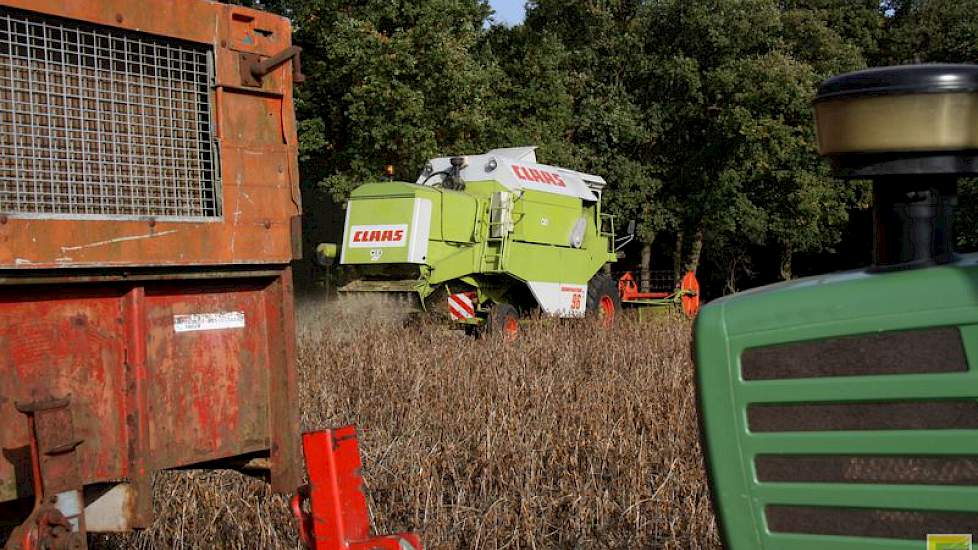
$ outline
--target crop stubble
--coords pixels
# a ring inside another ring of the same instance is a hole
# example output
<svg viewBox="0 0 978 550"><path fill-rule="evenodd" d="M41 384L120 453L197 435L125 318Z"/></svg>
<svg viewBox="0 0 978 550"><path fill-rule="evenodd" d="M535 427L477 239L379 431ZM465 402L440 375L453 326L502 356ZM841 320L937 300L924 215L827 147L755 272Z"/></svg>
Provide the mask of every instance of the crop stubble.
<svg viewBox="0 0 978 550"><path fill-rule="evenodd" d="M545 322L528 328L518 342L509 344L493 339L475 339L425 322L404 323L385 301L346 299L324 306L320 300L307 300L298 307L302 421L304 430L353 422L359 425L372 520L379 533L411 529L421 532L428 548L659 548L694 549L719 547L702 467L697 430L692 366L689 357L690 323L668 315L645 323L627 317L609 332L590 322ZM154 497L158 518L152 528L139 534L102 538L97 546L112 548L298 548L284 497L271 495L264 483L233 472L183 472L160 474Z"/></svg>

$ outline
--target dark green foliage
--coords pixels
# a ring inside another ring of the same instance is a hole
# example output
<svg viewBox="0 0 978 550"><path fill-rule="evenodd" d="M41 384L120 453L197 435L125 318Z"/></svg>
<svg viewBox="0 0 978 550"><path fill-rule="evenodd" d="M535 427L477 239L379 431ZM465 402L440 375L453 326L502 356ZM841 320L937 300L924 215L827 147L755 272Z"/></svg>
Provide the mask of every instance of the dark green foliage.
<svg viewBox="0 0 978 550"><path fill-rule="evenodd" d="M974 63L978 58L978 0L891 0L886 3L891 16L887 24L888 32L881 43L885 46L881 63L939 62L961 62Z"/></svg>
<svg viewBox="0 0 978 550"><path fill-rule="evenodd" d="M859 254L838 247L845 233L852 249L868 248L871 235L853 234L852 213L864 218L869 203L865 184L834 181L817 153L811 102L820 81L831 75L880 64L920 61L974 61L978 54L978 0L647 0L539 0L527 2L526 23L511 28L493 24L487 0L267 0L256 4L291 17L297 42L305 48L304 69L309 79L297 93L306 217L316 219L336 212L326 207L327 197L341 201L354 186L382 175L385 164L395 164L397 178L413 180L429 156L479 152L495 147L538 145L541 161L603 175L608 181L606 206L624 225L630 218L638 221L638 240L651 250L655 269L671 268L678 242L678 265L699 266L711 293L842 266ZM978 232L961 230L961 244L978 245ZM965 220L978 219L967 207ZM964 197L975 195L969 183Z"/></svg>
<svg viewBox="0 0 978 550"><path fill-rule="evenodd" d="M488 57L479 53L483 38L483 24L490 11L484 0L429 0L421 2L370 0L355 2L330 0L290 2L289 12L295 22L297 42L306 48L304 68L310 78L301 91L299 109L306 181L314 180L339 200L364 180L380 176L386 164L394 164L398 177L413 179L426 159L436 155L466 152L485 147L490 113L485 106L499 70L495 62L483 63Z"/></svg>

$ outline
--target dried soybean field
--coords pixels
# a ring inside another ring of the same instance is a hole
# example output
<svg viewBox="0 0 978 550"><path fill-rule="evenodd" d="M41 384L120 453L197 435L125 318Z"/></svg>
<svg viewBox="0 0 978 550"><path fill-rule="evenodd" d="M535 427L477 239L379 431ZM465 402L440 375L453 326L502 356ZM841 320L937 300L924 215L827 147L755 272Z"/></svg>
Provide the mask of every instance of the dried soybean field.
<svg viewBox="0 0 978 550"><path fill-rule="evenodd" d="M698 439L688 321L667 315L644 323L627 316L611 331L590 322L543 322L528 328L518 342L470 338L441 326L417 321L405 323L386 302L360 299L332 302L305 300L298 310L303 429L358 423L372 520L377 532L420 531L427 548L519 549L530 548L719 548L703 472ZM158 517L152 528L138 534L99 539L99 548L299 548L284 497L273 495L263 483L234 472L181 472L160 474L153 499Z"/></svg>

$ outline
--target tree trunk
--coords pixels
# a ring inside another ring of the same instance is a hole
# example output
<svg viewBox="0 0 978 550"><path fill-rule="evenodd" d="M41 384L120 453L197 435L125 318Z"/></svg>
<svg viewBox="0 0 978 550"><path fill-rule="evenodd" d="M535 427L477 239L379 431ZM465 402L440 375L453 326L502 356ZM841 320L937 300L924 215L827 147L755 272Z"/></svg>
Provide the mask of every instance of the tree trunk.
<svg viewBox="0 0 978 550"><path fill-rule="evenodd" d="M724 291L724 295L729 295L737 292L737 272L739 263L738 259L734 258L728 263L727 278Z"/></svg>
<svg viewBox="0 0 978 550"><path fill-rule="evenodd" d="M673 258L674 260L674 284L678 285L684 274L682 271L683 265L683 260L684 232L682 229L678 229L676 236L676 240Z"/></svg>
<svg viewBox="0 0 978 550"><path fill-rule="evenodd" d="M780 264L780 277L782 281L786 281L792 279L792 263L793 253L789 246L784 246L782 249Z"/></svg>
<svg viewBox="0 0 978 550"><path fill-rule="evenodd" d="M652 246L653 242L642 242L640 272L640 292L650 292L651 284L651 266Z"/></svg>
<svg viewBox="0 0 978 550"><path fill-rule="evenodd" d="M704 238L704 229L701 223L697 228L692 242L690 248L689 260L686 265L686 272L695 272L698 268L700 262Z"/></svg>

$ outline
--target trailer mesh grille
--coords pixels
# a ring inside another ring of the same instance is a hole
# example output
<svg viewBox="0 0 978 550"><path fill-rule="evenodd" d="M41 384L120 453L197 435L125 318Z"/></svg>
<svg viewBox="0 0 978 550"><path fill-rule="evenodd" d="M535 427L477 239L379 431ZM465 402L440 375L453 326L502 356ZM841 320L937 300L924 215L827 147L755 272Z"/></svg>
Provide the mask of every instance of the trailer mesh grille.
<svg viewBox="0 0 978 550"><path fill-rule="evenodd" d="M211 52L209 48L126 31L0 8L0 212L43 218L129 218L152 217L187 219L219 217L220 210L217 150L212 138L210 86Z"/></svg>

